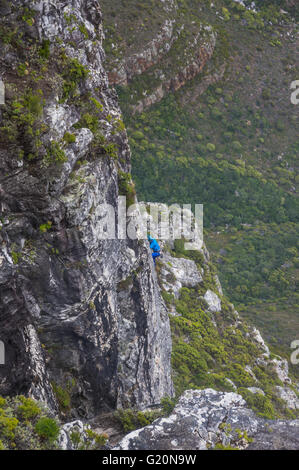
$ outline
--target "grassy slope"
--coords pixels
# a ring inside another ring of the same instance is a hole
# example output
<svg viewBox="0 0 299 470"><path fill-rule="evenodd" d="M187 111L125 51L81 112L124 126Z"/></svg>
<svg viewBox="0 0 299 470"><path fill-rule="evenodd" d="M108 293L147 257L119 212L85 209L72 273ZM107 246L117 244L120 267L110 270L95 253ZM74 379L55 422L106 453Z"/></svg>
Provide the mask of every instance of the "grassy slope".
<svg viewBox="0 0 299 470"><path fill-rule="evenodd" d="M173 310L173 306L179 315L170 315L170 320L172 332L172 361L174 386L178 397L185 389L210 387L217 390L230 391L237 390L246 400L250 407L260 415L272 419L276 417L295 417L296 413L286 408L284 403L276 395L276 385L282 385L270 360L266 366L256 360L261 357L262 352L251 336L251 331L246 321L239 321L235 310L227 298L219 293L215 281L215 269L212 263L206 262L200 252L185 251L181 240L175 240L173 251L166 245L163 250L170 250L173 256L192 259L203 273L203 282L196 287L190 288L183 287L180 291L179 299L175 298L170 291L162 290L162 294L165 301ZM209 289L218 293L221 299L221 312L212 314L207 310L203 295ZM160 262L156 265L162 287L164 274ZM261 388L265 395L252 393L247 387L253 386ZM275 357L272 353L271 360Z"/></svg>
<svg viewBox="0 0 299 470"><path fill-rule="evenodd" d="M298 245L296 239L299 206L295 190L299 179L296 159L298 152L297 130L298 108L290 102L290 83L297 78L295 30L289 19L272 26L262 26L257 19L250 28L250 20L244 11L232 8L230 2L215 1L216 8L209 8L206 2L200 2L202 9L198 14L195 1L185 2L184 22L188 21L188 15L195 14L218 30L218 43L212 63L197 77L180 90L140 115L130 116L128 104L137 87L150 88L149 73L132 81L128 88L118 88L133 151L133 174L140 199L168 202L204 202L205 225L207 229L206 241L219 270L222 283L228 296L251 322L257 325L276 350L290 355L289 343L294 339L299 322L298 301L295 291L298 286ZM227 65L224 79L200 94L201 85L205 77L217 71L225 61ZM222 20L216 12L222 13L223 6L228 8L227 20ZM268 10L265 15L275 23L273 12ZM219 250L225 246L227 253L219 258ZM242 224L253 225L247 231Z"/></svg>

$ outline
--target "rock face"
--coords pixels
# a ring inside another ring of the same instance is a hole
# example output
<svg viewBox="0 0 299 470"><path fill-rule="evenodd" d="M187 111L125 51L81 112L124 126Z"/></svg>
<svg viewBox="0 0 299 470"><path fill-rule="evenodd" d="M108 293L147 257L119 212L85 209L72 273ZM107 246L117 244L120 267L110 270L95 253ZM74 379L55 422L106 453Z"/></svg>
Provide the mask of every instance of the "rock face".
<svg viewBox="0 0 299 470"><path fill-rule="evenodd" d="M122 450L139 450L143 449L154 450L202 450L218 448L257 449L298 449L299 441L299 420L283 421L266 420L256 416L253 411L248 409L245 402L241 396L233 392L229 393L218 392L212 389L203 390L188 390L181 397L178 403L169 417L156 420L153 424L128 434L115 449Z"/></svg>
<svg viewBox="0 0 299 470"><path fill-rule="evenodd" d="M209 289L205 292L204 299L205 300L208 306L208 310L211 312L220 312L221 310L221 301L216 293L215 293Z"/></svg>
<svg viewBox="0 0 299 470"><path fill-rule="evenodd" d="M165 253L163 260L163 266L161 272L161 274L164 280L163 287L164 285L165 290L171 290L178 299L179 295L181 287L191 287L195 286L203 280L201 273L199 273L198 269L194 261L183 258L178 258L172 257L169 253Z"/></svg>
<svg viewBox="0 0 299 470"><path fill-rule="evenodd" d="M291 388L287 387L283 387L277 386L276 388L276 392L279 397L280 398L285 401L290 409L299 409L299 401L298 397L294 391Z"/></svg>
<svg viewBox="0 0 299 470"><path fill-rule="evenodd" d="M162 396L173 394L170 367L171 343L168 316L161 297L148 247L145 242L105 239L102 221L105 216L104 203L117 209L119 179L130 172L130 153L115 93L109 88L107 77L103 68L102 27L100 6L96 0L42 1L12 1L1 18L1 26L8 32L17 24L24 35L0 42L1 74L6 87L6 105L1 107L0 126L7 130L1 134L0 155L1 230L0 235L0 338L5 344L6 364L0 367L0 395L26 394L46 402L54 410L58 408L57 396L61 411L69 416L89 417L105 408L125 405L142 407L159 402ZM33 120L30 133L25 117ZM13 112L16 101L20 108L19 115ZM14 132L13 140L7 141L8 131ZM36 83L33 79L38 73L43 75ZM41 109L33 109L33 100ZM64 136L73 136L70 141Z"/></svg>

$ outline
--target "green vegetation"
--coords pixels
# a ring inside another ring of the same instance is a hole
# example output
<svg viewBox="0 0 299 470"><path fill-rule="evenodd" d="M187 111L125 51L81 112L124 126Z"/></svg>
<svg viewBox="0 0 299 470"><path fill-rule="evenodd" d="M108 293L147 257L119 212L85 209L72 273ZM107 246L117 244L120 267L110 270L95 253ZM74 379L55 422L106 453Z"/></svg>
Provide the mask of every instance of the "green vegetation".
<svg viewBox="0 0 299 470"><path fill-rule="evenodd" d="M59 433L59 427L57 423L54 419L46 417L41 417L37 422L35 426L35 431L38 435L41 438L47 442L51 443L52 444L57 440Z"/></svg>
<svg viewBox="0 0 299 470"><path fill-rule="evenodd" d="M57 444L60 428L58 422L50 416L48 410L40 403L32 399L21 396L11 397L4 398L0 397L0 450L53 450L58 448ZM82 450L91 450L101 449L109 437L105 434L98 434L88 427L81 433L73 431L70 436L75 449Z"/></svg>
<svg viewBox="0 0 299 470"><path fill-rule="evenodd" d="M66 388L64 388L54 382L52 382L52 388L57 400L61 411L63 412L67 412L70 410L71 406L71 396L70 394L72 386L69 382Z"/></svg>
<svg viewBox="0 0 299 470"><path fill-rule="evenodd" d="M118 422L121 426L122 430L127 433L131 431L145 426L151 423L158 418L164 416L168 416L172 411L176 403L176 400L169 397L165 397L161 399L161 409L143 412L138 410L127 408L129 409L120 409L115 412L114 416Z"/></svg>
<svg viewBox="0 0 299 470"><path fill-rule="evenodd" d="M245 226L240 230L224 230L219 234L209 233L209 244L214 260L218 263L222 285L226 293L246 319L258 327L266 340L272 344L276 352L286 357L290 355L290 344L293 339L298 323L299 300L298 293L298 224L289 222L280 224L264 224L260 223L252 226ZM291 366L292 372L298 374L297 368Z"/></svg>
<svg viewBox="0 0 299 470"><path fill-rule="evenodd" d="M98 450L103 448L108 439L108 435L104 434L99 434L95 432L90 429L85 429L83 435L77 431L73 431L70 436L73 445L75 450Z"/></svg>
<svg viewBox="0 0 299 470"><path fill-rule="evenodd" d="M131 175L129 173L125 173L120 170L119 169L118 176L118 180L119 194L127 197L126 198L127 207L135 203L135 199L136 193L134 184L132 181Z"/></svg>
<svg viewBox="0 0 299 470"><path fill-rule="evenodd" d="M169 416L173 410L176 404L176 399L171 398L167 396L161 399L162 411L163 415L165 416Z"/></svg>
<svg viewBox="0 0 299 470"><path fill-rule="evenodd" d="M243 155L239 153L243 147L240 141L232 138L232 142L198 143L198 123L196 115L184 112L174 95L170 95L159 104L134 119L135 127L146 126L150 129L147 133L145 142L155 142L155 150L142 140L140 145L133 131L130 141L133 152L133 177L137 186L137 191L141 199L172 203L199 202L204 204L206 227L232 225L238 228L244 223L253 223L257 220L280 223L289 221L294 222L298 221L299 203L294 194L285 190L284 185L290 186L294 184L295 173L282 169L286 165L275 166L269 176L263 174L254 162L255 157L250 156L247 149ZM217 128L224 137L233 135L234 126L227 117L223 122L223 131ZM296 147L290 150L290 164L295 164ZM209 131L215 135L215 125ZM240 122L240 117L238 113L235 122ZM181 137L189 135L187 141ZM280 186L275 180L279 177ZM257 144L249 139L248 143ZM217 155L213 156L217 148Z"/></svg>
<svg viewBox="0 0 299 470"><path fill-rule="evenodd" d="M33 400L23 397L25 396L20 396L19 399L22 404L18 407L17 411L18 413L23 419L28 420L32 419L40 415L41 414L41 410L38 404L38 403Z"/></svg>
<svg viewBox="0 0 299 470"><path fill-rule="evenodd" d="M67 161L67 159L66 155L64 151L61 147L60 143L55 141L51 141L49 146L47 149L47 153L45 159L46 164L50 164L54 162L57 163L63 163Z"/></svg>
<svg viewBox="0 0 299 470"><path fill-rule="evenodd" d="M45 59L49 59L50 55L50 41L48 40L43 40L42 45L39 51L39 54L41 58Z"/></svg>
<svg viewBox="0 0 299 470"><path fill-rule="evenodd" d="M144 412L136 410L130 409L118 409L114 414L114 416L117 420L121 426L123 431L127 433L131 431L145 426L152 423L156 419L161 416L161 411L148 411Z"/></svg>
<svg viewBox="0 0 299 470"><path fill-rule="evenodd" d="M62 75L64 79L62 101L65 101L70 98L74 98L76 95L77 88L81 81L85 79L88 75L89 71L76 59L70 59L63 53L61 54L63 67L64 67Z"/></svg>
<svg viewBox="0 0 299 470"><path fill-rule="evenodd" d="M203 265L199 262L199 267L205 268L204 283L198 288L181 288L179 300L169 296L168 301L174 304L176 310L179 315L170 317L173 341L172 364L174 372L174 383L177 396L181 395L184 390L192 388L196 389L210 387L217 390L234 391L231 380L239 392L247 402L259 415L272 419L276 417L293 417L297 414L286 408L283 402L275 394L275 385L282 385L274 370L268 366L256 365L255 360L260 353L259 349L248 336L248 325L244 322L236 326L232 326L236 318L234 310L225 297L221 297L222 311L214 316L206 311L206 306L202 295L208 289L218 292L213 280L213 265ZM265 396L251 393L246 387L258 386L265 392Z"/></svg>
<svg viewBox="0 0 299 470"><path fill-rule="evenodd" d="M52 222L50 221L45 222L47 223L41 224L39 228L40 232L45 233L49 230L50 230L52 226Z"/></svg>
<svg viewBox="0 0 299 470"><path fill-rule="evenodd" d="M42 90L38 89L33 91L30 87L24 94L12 101L4 114L3 126L0 129L0 134L4 142L8 142L11 144L15 144L19 141L23 143L24 150L19 149L19 154L20 158L25 158L29 160L33 160L37 157L38 151L41 146L41 142L40 138L42 133L45 129L40 120L42 116L44 103L43 94Z"/></svg>
<svg viewBox="0 0 299 470"><path fill-rule="evenodd" d="M71 134L73 133L66 132L63 137L64 141L68 144L74 143L76 141L76 137L75 134Z"/></svg>
<svg viewBox="0 0 299 470"><path fill-rule="evenodd" d="M59 430L58 422L48 416L48 412L41 404L30 398L26 398L23 396L12 397L4 398L0 397L0 450L13 450L17 449L28 450L56 449L55 442L58 436Z"/></svg>
<svg viewBox="0 0 299 470"><path fill-rule="evenodd" d="M270 418L270 419L275 417L275 411L273 405L268 397L258 393L253 393L246 389L241 389L238 391L242 391L243 398L244 398L249 406L256 412L261 416L266 418Z"/></svg>
<svg viewBox="0 0 299 470"><path fill-rule="evenodd" d="M91 130L94 134L96 134L98 130L98 118L97 116L90 113L84 113L81 117L81 119L73 126L78 129L81 128L87 128Z"/></svg>
<svg viewBox="0 0 299 470"><path fill-rule="evenodd" d="M22 255L21 253L16 251L12 251L11 254L12 259L14 264L18 264L21 259Z"/></svg>

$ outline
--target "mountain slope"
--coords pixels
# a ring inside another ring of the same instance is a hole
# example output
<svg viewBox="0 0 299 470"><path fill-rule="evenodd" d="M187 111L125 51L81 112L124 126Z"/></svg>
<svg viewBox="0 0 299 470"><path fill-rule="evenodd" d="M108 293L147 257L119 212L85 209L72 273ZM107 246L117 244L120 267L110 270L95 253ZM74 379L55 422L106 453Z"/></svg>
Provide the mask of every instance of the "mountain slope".
<svg viewBox="0 0 299 470"><path fill-rule="evenodd" d="M125 83L120 83L117 88L132 148L132 172L138 193L142 199L171 203L203 203L207 245L218 268L225 292L247 319L259 326L275 351L289 357L291 344L299 325L298 293L298 243L296 237L298 230L298 141L297 136L298 106L291 103L291 84L298 76L297 46L298 42L298 27L295 20L286 11L297 17L299 9L294 2L255 2L261 9L256 13L237 2L220 0L213 2L173 1L170 18L193 37L203 24L213 32L215 41L211 54L198 74L185 77L183 69L194 53L182 37L173 42L167 37L156 64L139 70ZM148 16L146 9L140 12L140 25L132 30L129 12L137 5L133 1L128 6L126 18L122 21L116 10L112 15L110 3L103 1L106 22L107 44L114 43L114 49L107 48L109 70L132 55L128 44L135 48L134 53L140 56L147 50L150 39L155 37L158 26L155 16L161 2L152 2L149 28L145 20ZM153 89L162 89L168 76L179 76L177 69L181 69L184 86L177 91L175 85L167 93L152 94ZM125 23L128 27L118 38L118 31ZM298 375L298 368L294 367L292 371Z"/></svg>

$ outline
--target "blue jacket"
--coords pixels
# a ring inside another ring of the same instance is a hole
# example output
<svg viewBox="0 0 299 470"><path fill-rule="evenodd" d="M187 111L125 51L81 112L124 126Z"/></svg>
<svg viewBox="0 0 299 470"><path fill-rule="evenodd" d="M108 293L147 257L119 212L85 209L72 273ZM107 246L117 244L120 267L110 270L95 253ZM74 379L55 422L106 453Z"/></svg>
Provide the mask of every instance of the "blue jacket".
<svg viewBox="0 0 299 470"><path fill-rule="evenodd" d="M148 239L150 243L150 248L155 252L159 252L161 249L158 243L155 239L150 236L148 236Z"/></svg>

